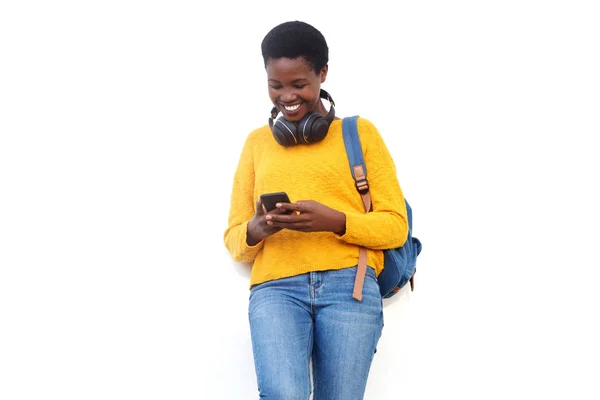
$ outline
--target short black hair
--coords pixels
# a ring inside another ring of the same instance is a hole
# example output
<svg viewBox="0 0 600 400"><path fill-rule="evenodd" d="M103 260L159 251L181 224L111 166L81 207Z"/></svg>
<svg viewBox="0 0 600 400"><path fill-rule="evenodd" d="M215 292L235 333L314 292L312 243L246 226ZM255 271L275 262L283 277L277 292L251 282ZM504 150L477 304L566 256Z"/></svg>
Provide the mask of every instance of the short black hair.
<svg viewBox="0 0 600 400"><path fill-rule="evenodd" d="M303 57L309 62L316 73L318 73L328 64L328 47L325 39L321 32L311 25L307 23L299 21L289 21L280 24L271 29L264 38L261 45L262 54L266 68L269 59L288 58L295 59L293 58Z"/></svg>

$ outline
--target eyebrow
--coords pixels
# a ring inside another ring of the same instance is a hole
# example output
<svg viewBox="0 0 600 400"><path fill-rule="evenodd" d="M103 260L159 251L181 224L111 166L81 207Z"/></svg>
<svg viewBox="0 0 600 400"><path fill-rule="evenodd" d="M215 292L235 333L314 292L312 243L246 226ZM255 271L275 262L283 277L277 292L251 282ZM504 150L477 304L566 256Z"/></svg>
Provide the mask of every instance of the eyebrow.
<svg viewBox="0 0 600 400"><path fill-rule="evenodd" d="M308 81L308 79L304 78L299 78L294 80L290 83L295 83L301 81ZM269 81L280 83L281 82L275 79L270 78Z"/></svg>

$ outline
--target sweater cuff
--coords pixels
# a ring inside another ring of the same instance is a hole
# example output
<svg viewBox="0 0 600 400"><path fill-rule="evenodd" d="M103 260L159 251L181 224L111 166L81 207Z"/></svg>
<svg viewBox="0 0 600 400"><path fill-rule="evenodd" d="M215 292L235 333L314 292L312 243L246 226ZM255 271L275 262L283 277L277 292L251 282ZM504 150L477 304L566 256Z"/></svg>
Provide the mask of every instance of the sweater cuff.
<svg viewBox="0 0 600 400"><path fill-rule="evenodd" d="M344 234L340 235L334 232L335 237L339 239L348 243L356 244L360 242L361 237L357 237L356 233L361 231L356 228L356 222L357 216L362 216L366 214L359 214L348 212L344 212L346 219L346 228Z"/></svg>
<svg viewBox="0 0 600 400"><path fill-rule="evenodd" d="M242 236L241 245L239 249L239 257L240 261L245 262L253 262L257 255L263 247L264 243L264 240L262 240L253 246L248 245L247 240L247 236L248 226L249 220L243 224L242 231Z"/></svg>

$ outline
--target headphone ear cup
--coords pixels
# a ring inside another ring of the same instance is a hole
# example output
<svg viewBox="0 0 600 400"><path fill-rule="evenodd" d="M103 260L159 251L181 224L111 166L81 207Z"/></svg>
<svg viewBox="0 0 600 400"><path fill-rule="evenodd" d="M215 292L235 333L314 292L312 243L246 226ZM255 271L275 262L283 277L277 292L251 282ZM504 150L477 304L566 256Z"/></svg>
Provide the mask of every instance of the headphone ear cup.
<svg viewBox="0 0 600 400"><path fill-rule="evenodd" d="M328 132L329 127L329 123L320 115L316 118L314 118L307 122L311 125L306 127L308 134L306 139L308 143L313 143L321 141L324 139Z"/></svg>
<svg viewBox="0 0 600 400"><path fill-rule="evenodd" d="M313 112L308 113L298 122L297 135L299 142L303 144L309 144L314 142L313 137L314 136L313 127L316 121L322 117L318 114Z"/></svg>
<svg viewBox="0 0 600 400"><path fill-rule="evenodd" d="M327 134L331 123L335 115L335 112L332 107L326 118L325 118L318 113L310 113L304 116L298 124L298 131L297 136L299 141L304 144L316 143L323 140Z"/></svg>
<svg viewBox="0 0 600 400"><path fill-rule="evenodd" d="M294 123L288 121L283 118L276 119L271 128L274 137L277 142L284 147L288 147L293 146L298 144L298 140L296 132L296 127Z"/></svg>

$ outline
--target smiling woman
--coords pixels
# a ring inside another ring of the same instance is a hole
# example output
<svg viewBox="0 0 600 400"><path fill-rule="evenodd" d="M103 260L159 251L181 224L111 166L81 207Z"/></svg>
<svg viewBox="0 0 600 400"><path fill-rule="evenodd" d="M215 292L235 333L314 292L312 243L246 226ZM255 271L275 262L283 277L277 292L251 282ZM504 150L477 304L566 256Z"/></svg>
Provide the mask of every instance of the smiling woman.
<svg viewBox="0 0 600 400"><path fill-rule="evenodd" d="M336 116L333 99L321 86L326 80L328 72L328 46L321 32L305 22L291 21L276 26L263 38L262 51L267 77L269 96L273 104L269 124L256 129L248 135L234 176L228 225L223 239L234 260L252 263L250 282L249 319L258 389L262 399L308 399L311 389L311 374L315 399L340 400L363 400L372 359L383 328L383 312L377 277L383 268L383 249L402 246L407 234L406 209L392 159L385 144L374 125L364 117L358 120L361 142L370 171L369 182L373 198L371 212L366 214L348 167L342 132L342 121ZM261 204L261 196L282 191L289 196L290 202L279 201L274 209ZM360 247L366 247L367 270L357 268ZM329 111L321 100L329 100Z"/></svg>

